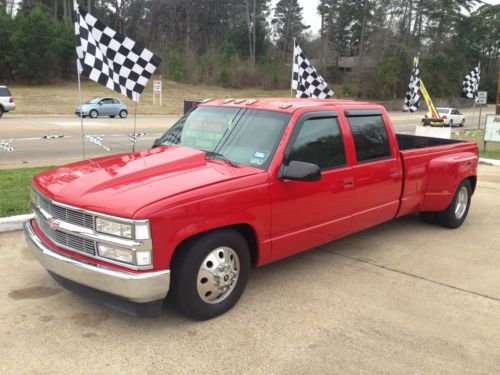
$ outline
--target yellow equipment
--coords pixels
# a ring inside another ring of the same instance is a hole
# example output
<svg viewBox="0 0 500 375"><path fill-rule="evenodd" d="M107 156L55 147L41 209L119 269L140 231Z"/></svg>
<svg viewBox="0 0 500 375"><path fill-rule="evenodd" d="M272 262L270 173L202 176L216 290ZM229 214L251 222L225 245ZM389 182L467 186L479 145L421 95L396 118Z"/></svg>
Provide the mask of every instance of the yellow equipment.
<svg viewBox="0 0 500 375"><path fill-rule="evenodd" d="M419 85L421 93L426 103L428 110L431 114L431 118L426 118L422 119L422 126L435 126L444 127L444 120L440 116L435 107L421 78L420 77ZM414 63L418 63L418 57L414 57Z"/></svg>

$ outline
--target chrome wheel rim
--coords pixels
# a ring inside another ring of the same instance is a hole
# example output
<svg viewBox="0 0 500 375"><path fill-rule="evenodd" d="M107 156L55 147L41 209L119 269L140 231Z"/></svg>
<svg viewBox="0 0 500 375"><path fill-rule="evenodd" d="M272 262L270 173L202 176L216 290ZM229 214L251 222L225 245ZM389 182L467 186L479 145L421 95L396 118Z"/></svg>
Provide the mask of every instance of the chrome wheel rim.
<svg viewBox="0 0 500 375"><path fill-rule="evenodd" d="M211 304L215 304L221 302L229 296L236 286L239 274L240 265L238 256L232 248L223 246L225 247L219 247L211 251L204 259L200 267L197 278L197 290L200 298L205 302Z"/></svg>
<svg viewBox="0 0 500 375"><path fill-rule="evenodd" d="M461 219L465 213L467 207L468 201L468 193L467 189L464 185L459 191L457 198L455 209L455 215L457 219Z"/></svg>

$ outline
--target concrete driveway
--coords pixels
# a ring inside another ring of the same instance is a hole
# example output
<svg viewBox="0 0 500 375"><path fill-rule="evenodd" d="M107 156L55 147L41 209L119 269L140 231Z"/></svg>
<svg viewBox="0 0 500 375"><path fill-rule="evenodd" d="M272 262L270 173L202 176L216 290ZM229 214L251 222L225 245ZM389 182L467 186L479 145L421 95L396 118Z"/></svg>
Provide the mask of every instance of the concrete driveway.
<svg viewBox="0 0 500 375"><path fill-rule="evenodd" d="M33 373L136 374L156 373L253 374L375 374L379 373L400 374L497 374L500 367L500 244L500 168L481 166L478 186L467 221L459 230L450 230L421 223L417 216L405 217L254 271L242 300L232 311L216 319L201 323L188 320L166 306L164 314L159 318L147 319L133 318L93 304L60 288L28 253L20 231L0 235L0 273L2 277L0 300L0 373L5 374Z"/></svg>

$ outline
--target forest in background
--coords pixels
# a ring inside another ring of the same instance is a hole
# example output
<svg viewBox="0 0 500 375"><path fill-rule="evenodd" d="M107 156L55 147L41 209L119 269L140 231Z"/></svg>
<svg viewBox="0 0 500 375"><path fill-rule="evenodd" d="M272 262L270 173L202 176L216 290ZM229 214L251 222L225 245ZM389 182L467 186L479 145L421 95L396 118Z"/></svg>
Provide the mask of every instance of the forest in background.
<svg viewBox="0 0 500 375"><path fill-rule="evenodd" d="M321 0L317 10L321 17L320 31L316 36L304 22L301 7L296 0L279 0L274 7L269 0L85 0L79 3L102 21L152 50L163 59L159 69L164 78L183 82L216 84L227 87L287 88L290 84L293 38L297 38L303 50L322 75L335 89L337 95L378 99L402 98L407 87L413 56L420 54L422 78L433 97L457 97L461 95L462 79L481 61L482 74L480 90L488 90L490 100L495 101L500 48L500 5L487 5L474 0ZM76 70L73 29L71 22L72 0L0 0L0 82L44 84L74 79Z"/></svg>

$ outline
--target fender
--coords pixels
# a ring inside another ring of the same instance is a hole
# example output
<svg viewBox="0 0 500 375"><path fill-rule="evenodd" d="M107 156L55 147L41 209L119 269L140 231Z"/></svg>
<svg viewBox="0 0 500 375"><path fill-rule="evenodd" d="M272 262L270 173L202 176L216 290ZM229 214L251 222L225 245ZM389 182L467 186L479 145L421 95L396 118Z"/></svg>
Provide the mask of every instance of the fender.
<svg viewBox="0 0 500 375"><path fill-rule="evenodd" d="M477 176L477 156L471 152L465 152L454 155L438 157L430 161L428 167L427 180L427 184L422 202L419 211L440 211L446 209L452 201L456 188L461 181L467 178Z"/></svg>

